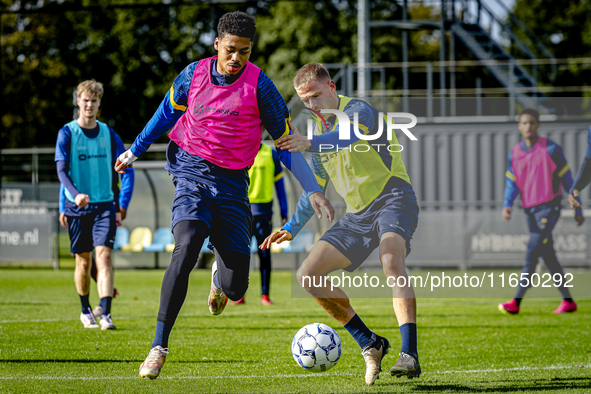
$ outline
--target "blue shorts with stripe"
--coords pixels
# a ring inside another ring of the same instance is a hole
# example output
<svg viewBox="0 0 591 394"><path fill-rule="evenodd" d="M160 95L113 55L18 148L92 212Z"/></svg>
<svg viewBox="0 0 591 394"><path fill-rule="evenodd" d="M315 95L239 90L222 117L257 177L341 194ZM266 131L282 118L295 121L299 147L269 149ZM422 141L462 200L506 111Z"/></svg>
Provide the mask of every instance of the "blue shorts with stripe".
<svg viewBox="0 0 591 394"><path fill-rule="evenodd" d="M84 207L84 215L79 212L83 209L79 209L73 202L66 200L65 216L67 217L69 234L71 242L71 253L78 254L90 252L97 246L106 246L112 249L114 244L116 228L116 215L114 202L106 203L92 203Z"/></svg>
<svg viewBox="0 0 591 394"><path fill-rule="evenodd" d="M397 233L406 240L406 254L411 253L410 241L417 227L419 210L415 194L410 184L394 176L388 183L381 195L376 198L370 205L360 212L356 213L348 213L323 235L320 240L327 242L340 251L352 264L344 269L351 272L358 268L379 245L382 235L389 232Z"/></svg>
<svg viewBox="0 0 591 394"><path fill-rule="evenodd" d="M175 195L172 207L172 228L181 221L188 220L203 221L209 229L209 235L211 244L218 249L226 249L250 255L251 230L252 216L248 198L249 178L247 169L233 170L222 168L198 156L189 154L171 140L167 150L167 163L166 168L173 177L173 183L175 187Z"/></svg>

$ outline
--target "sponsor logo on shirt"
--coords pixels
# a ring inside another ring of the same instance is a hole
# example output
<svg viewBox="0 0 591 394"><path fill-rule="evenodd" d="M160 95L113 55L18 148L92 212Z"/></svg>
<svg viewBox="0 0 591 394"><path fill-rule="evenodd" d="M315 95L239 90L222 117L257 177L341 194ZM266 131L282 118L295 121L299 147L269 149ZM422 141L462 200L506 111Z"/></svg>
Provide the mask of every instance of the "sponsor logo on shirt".
<svg viewBox="0 0 591 394"><path fill-rule="evenodd" d="M204 105L196 104L194 107L194 113L196 114L209 113L220 113L233 116L238 116L240 112L236 111L227 109L216 108L210 107L204 107Z"/></svg>
<svg viewBox="0 0 591 394"><path fill-rule="evenodd" d="M92 155L80 154L78 158L81 161L92 159L103 158L107 158L107 155L105 154Z"/></svg>

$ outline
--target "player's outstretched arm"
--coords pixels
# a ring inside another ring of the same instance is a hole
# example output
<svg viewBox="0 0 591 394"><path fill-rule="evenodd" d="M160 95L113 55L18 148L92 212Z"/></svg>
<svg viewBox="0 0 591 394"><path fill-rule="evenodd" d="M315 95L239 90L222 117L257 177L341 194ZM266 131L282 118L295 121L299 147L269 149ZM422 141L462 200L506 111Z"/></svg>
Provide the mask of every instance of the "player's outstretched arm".
<svg viewBox="0 0 591 394"><path fill-rule="evenodd" d="M311 147L311 141L305 136L300 133L299 130L288 121L289 126L293 133L282 137L277 141L277 148L281 150L286 150L291 153L298 152L303 152Z"/></svg>
<svg viewBox="0 0 591 394"><path fill-rule="evenodd" d="M322 129L322 134L316 134L310 139L290 124L293 133L278 140L278 148L284 150L289 150L289 152L299 152L303 151L316 152L336 152L340 148L345 148L359 140L358 133L366 135L372 130L377 121L379 121L380 115L375 109L365 102L361 101L355 101L345 106L345 112L349 118L350 139L341 139L340 134L340 122L334 126L334 130L327 130L327 123L322 114L316 111L307 109L312 112L312 116L316 121L316 125L317 129ZM357 131L351 134L351 129L357 126ZM357 122L354 121L357 116Z"/></svg>
<svg viewBox="0 0 591 394"><path fill-rule="evenodd" d="M258 82L257 99L262 122L264 126L272 137L276 144L279 139L285 135L289 135L291 130L288 123L289 117L289 112L285 103L272 81L261 71ZM313 172L302 154L298 152L293 154L286 150L279 150L278 153L281 161L293 174L307 193L312 194L321 191ZM323 208L327 210L327 215L330 221L332 221L334 210L328 200L323 196L316 196L313 198L315 202L314 205L317 209Z"/></svg>
<svg viewBox="0 0 591 394"><path fill-rule="evenodd" d="M292 236L290 232L286 230L281 230L279 231L275 231L268 236L259 247L259 249L264 250L270 249L272 243L274 242L278 244L282 243L284 241L288 241L292 239Z"/></svg>
<svg viewBox="0 0 591 394"><path fill-rule="evenodd" d="M120 174L125 174L125 170L132 167L134 161L136 161L138 157L134 155L130 149L125 152L118 157L116 161L115 167L115 171L116 171Z"/></svg>
<svg viewBox="0 0 591 394"><path fill-rule="evenodd" d="M170 90L166 94L158 109L140 134L136 139L130 149L120 156L117 161L115 166L115 170L120 173L127 168L130 168L132 163L143 153L144 153L155 140L165 134L172 128L185 112L188 99L188 93L195 67L197 63L196 61L185 68L176 78Z"/></svg>

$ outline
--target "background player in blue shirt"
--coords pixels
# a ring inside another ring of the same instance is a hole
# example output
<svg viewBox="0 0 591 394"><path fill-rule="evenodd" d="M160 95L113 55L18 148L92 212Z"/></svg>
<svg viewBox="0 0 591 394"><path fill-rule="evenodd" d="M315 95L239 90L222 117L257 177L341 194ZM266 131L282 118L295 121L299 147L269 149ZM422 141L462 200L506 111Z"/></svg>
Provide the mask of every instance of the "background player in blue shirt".
<svg viewBox="0 0 591 394"><path fill-rule="evenodd" d="M75 282L82 306L81 321L85 328L98 328L89 300L90 271L90 252L95 250L97 266L97 285L103 314L100 320L101 330L115 329L111 316L111 301L113 293L113 271L111 259L111 252L114 241L116 226L122 222L119 204L118 174L112 170L115 160L121 153L122 142L112 129L96 119L100 106L103 90L102 84L90 79L78 85L77 92L78 118L67 124L59 130L57 141L55 158L58 176L66 191L65 211L71 243L71 252L75 254L76 263L75 274Z"/></svg>
<svg viewBox="0 0 591 394"><path fill-rule="evenodd" d="M133 192L135 173L133 168L129 168L125 173L121 175L119 202L122 222L126 217L127 211ZM65 187L60 183L59 202L59 222L64 228L68 229L68 220L65 214L65 204L66 198ZM97 283L97 275L98 273L95 256L91 255L91 263L90 276ZM103 309L101 305L98 305L94 308L93 313L96 318L100 318L103 314ZM122 153L125 149L119 137L115 139L117 146L117 151ZM119 294L115 287L113 290L113 299Z"/></svg>

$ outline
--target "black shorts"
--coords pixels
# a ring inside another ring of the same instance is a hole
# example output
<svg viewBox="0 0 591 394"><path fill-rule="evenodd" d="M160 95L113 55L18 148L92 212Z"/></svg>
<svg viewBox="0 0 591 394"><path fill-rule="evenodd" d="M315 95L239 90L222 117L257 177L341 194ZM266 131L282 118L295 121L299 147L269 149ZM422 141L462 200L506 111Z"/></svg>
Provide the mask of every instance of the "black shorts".
<svg viewBox="0 0 591 394"><path fill-rule="evenodd" d="M248 197L249 181L247 169L231 170L222 168L196 155L191 155L171 141L167 151L167 164L166 168L173 177L173 182L175 186L175 195L172 207L172 228L181 221L190 220L202 221L208 226L211 244L220 249L226 249L250 255L252 216Z"/></svg>
<svg viewBox="0 0 591 394"><path fill-rule="evenodd" d="M71 252L75 254L90 252L97 246L106 246L112 249L114 244L116 229L116 214L114 204L110 204L108 208L89 213L83 216L67 216L68 220L68 227L71 243Z"/></svg>
<svg viewBox="0 0 591 394"><path fill-rule="evenodd" d="M351 272L358 268L379 245L382 235L389 232L393 232L402 236L406 241L407 256L411 251L410 242L417 226L419 210L415 194L411 185L397 178L391 178L381 195L376 198L370 205L360 212L356 213L348 213L319 239L327 242L336 248L352 262L345 270Z"/></svg>

